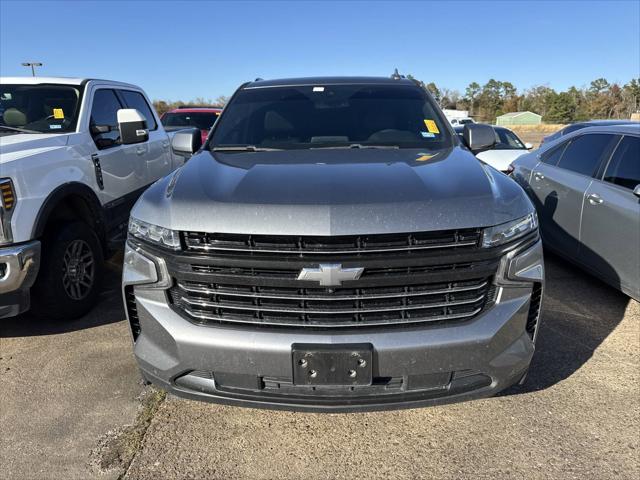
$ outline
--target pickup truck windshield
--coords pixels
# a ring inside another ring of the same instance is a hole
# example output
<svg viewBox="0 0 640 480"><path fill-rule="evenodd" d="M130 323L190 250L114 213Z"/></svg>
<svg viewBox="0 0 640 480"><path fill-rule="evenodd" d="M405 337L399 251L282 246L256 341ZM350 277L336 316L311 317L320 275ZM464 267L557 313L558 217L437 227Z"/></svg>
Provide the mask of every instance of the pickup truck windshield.
<svg viewBox="0 0 640 480"><path fill-rule="evenodd" d="M80 102L81 93L78 87L62 85L33 85L1 84L0 89L0 133L10 132L39 133L64 133L75 130ZM8 128L2 129L3 126Z"/></svg>
<svg viewBox="0 0 640 480"><path fill-rule="evenodd" d="M209 130L218 117L219 113L209 112L170 112L172 113L167 113L162 117L161 122L165 127L195 127L204 130Z"/></svg>
<svg viewBox="0 0 640 480"><path fill-rule="evenodd" d="M396 85L355 85L284 86L280 87L246 88L236 93L217 124L209 148L222 151L241 151L243 146L254 151L266 149L352 148L381 147L416 148L435 150L451 147L453 142L449 128L426 93L418 86Z"/></svg>

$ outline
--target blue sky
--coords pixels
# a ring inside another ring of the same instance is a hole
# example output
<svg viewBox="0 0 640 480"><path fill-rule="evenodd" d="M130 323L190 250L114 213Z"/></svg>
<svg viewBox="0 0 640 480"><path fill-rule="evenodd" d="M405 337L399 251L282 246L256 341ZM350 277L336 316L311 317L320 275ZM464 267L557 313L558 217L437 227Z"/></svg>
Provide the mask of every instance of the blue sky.
<svg viewBox="0 0 640 480"><path fill-rule="evenodd" d="M137 2L101 1L36 2L0 0L0 74L4 76L29 74L19 63L28 60L43 61L42 75L97 77L128 81L142 86L153 99L189 100L198 97L210 98L231 94L241 82L259 77L268 78L320 75L390 75L395 67L420 79L463 91L469 81L485 82L490 78L511 82L520 89L543 83L558 89L585 85L598 76L623 83L640 75L640 1L438 2L415 1L343 2L211 2L145 1Z"/></svg>

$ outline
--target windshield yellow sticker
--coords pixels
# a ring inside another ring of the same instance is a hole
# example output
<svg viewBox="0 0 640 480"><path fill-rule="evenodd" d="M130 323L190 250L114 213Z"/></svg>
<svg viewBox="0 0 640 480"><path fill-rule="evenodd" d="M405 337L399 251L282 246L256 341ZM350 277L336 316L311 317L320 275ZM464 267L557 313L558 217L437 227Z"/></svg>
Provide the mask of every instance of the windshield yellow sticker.
<svg viewBox="0 0 640 480"><path fill-rule="evenodd" d="M59 108L54 108L53 111L53 115L54 119L64 119L64 114L63 109Z"/></svg>
<svg viewBox="0 0 640 480"><path fill-rule="evenodd" d="M417 159L416 157L416 161L421 162L430 160L438 155L437 153L435 154L420 153L417 155L419 155Z"/></svg>
<svg viewBox="0 0 640 480"><path fill-rule="evenodd" d="M430 133L438 134L440 133L438 128L434 120L429 119L425 119L424 122L427 128Z"/></svg>

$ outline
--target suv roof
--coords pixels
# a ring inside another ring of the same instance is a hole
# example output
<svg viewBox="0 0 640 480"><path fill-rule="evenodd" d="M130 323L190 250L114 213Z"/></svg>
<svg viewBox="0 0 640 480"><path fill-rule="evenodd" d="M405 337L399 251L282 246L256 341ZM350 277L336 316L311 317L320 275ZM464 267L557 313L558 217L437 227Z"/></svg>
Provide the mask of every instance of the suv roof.
<svg viewBox="0 0 640 480"><path fill-rule="evenodd" d="M414 86L416 85L412 80L405 78L394 79L387 77L303 77L301 78L291 78L267 80L258 79L255 81L245 84L243 88L247 89L254 88L260 88L286 86L300 86L323 85L376 84L386 84Z"/></svg>

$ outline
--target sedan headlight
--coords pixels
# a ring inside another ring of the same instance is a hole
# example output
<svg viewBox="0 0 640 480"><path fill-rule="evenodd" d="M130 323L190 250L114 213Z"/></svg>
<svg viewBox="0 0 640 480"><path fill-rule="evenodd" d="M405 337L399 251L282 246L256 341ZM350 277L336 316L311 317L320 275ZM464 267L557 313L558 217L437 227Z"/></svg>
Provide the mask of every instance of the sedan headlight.
<svg viewBox="0 0 640 480"><path fill-rule="evenodd" d="M161 247L176 250L180 250L180 242L179 233L176 231L148 223L132 217L130 217L128 229L128 233L133 237Z"/></svg>
<svg viewBox="0 0 640 480"><path fill-rule="evenodd" d="M482 246L487 248L497 246L514 240L536 230L538 227L537 213L533 212L526 216L510 222L484 229Z"/></svg>

